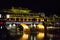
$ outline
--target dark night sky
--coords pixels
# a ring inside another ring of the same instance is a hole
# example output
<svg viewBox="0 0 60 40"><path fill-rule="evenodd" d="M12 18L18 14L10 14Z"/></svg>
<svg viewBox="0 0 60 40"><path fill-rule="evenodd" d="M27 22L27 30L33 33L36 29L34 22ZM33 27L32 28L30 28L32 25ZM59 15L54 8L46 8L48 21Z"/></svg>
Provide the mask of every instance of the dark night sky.
<svg viewBox="0 0 60 40"><path fill-rule="evenodd" d="M59 14L60 12L60 10L59 1L53 0L54 1L50 0L7 0L3 1L5 0L0 0L0 9L5 8L11 8L11 6L20 7L27 8L37 12L45 12L47 14L56 14L54 13Z"/></svg>

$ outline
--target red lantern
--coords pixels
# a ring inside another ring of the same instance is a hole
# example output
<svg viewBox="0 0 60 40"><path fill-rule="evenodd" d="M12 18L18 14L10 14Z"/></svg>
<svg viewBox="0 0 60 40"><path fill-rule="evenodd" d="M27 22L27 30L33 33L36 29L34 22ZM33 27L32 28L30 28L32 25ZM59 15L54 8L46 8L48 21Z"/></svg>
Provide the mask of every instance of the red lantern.
<svg viewBox="0 0 60 40"><path fill-rule="evenodd" d="M0 24L3 24L3 22L0 22Z"/></svg>

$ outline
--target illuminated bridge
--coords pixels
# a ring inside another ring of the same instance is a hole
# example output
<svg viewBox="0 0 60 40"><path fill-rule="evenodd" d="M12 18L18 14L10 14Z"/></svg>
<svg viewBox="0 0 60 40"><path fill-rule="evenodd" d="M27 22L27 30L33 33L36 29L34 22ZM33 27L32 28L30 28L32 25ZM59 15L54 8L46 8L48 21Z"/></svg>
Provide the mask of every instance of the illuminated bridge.
<svg viewBox="0 0 60 40"><path fill-rule="evenodd" d="M24 24L23 29L24 27L25 26L27 25L28 26L30 25L30 28L33 24L34 26L34 27L38 25L37 29L38 28L41 28L39 27L45 28L39 24L43 24L45 18L45 14L43 13L34 13L30 12L30 10L25 9L27 10L23 9L17 9L11 8L13 9L10 9L6 11L7 10L4 11L5 15L1 17L4 17L4 19L6 22L5 21L7 27L8 26L13 27L11 25L15 26L15 24L18 25L22 25L22 23L24 23L23 26ZM3 15L3 14L2 13L2 15ZM25 25L25 24L26 24L26 25ZM26 27L26 28L27 28L27 27Z"/></svg>

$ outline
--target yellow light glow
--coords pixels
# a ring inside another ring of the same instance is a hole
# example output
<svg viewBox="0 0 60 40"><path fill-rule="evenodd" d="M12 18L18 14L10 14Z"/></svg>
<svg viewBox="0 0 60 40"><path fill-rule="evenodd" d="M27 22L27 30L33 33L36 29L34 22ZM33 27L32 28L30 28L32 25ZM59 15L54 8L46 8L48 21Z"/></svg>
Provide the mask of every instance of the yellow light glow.
<svg viewBox="0 0 60 40"><path fill-rule="evenodd" d="M9 18L10 16L11 15L7 14L6 17Z"/></svg>
<svg viewBox="0 0 60 40"><path fill-rule="evenodd" d="M38 33L37 36L37 38L42 39L44 38L44 33Z"/></svg>
<svg viewBox="0 0 60 40"><path fill-rule="evenodd" d="M18 9L14 9L16 8L12 7L11 11L15 13L17 13L21 11Z"/></svg>
<svg viewBox="0 0 60 40"><path fill-rule="evenodd" d="M49 26L48 28L47 26L47 29L51 28L55 28L53 26Z"/></svg>
<svg viewBox="0 0 60 40"><path fill-rule="evenodd" d="M29 13L31 11L27 10L20 10L20 13Z"/></svg>
<svg viewBox="0 0 60 40"><path fill-rule="evenodd" d="M18 40L27 40L28 38L28 34L23 34L23 36Z"/></svg>
<svg viewBox="0 0 60 40"><path fill-rule="evenodd" d="M44 21L44 19L41 19L41 21Z"/></svg>
<svg viewBox="0 0 60 40"><path fill-rule="evenodd" d="M14 23L13 26L16 26Z"/></svg>
<svg viewBox="0 0 60 40"><path fill-rule="evenodd" d="M25 10L21 9L17 9L13 7L12 7L11 11L14 13L28 13L32 10L23 9Z"/></svg>
<svg viewBox="0 0 60 40"><path fill-rule="evenodd" d="M44 26L42 24L38 24L37 27L39 28L43 28L44 30Z"/></svg>
<svg viewBox="0 0 60 40"><path fill-rule="evenodd" d="M20 25L22 25L24 29L29 29L27 25L23 23Z"/></svg>
<svg viewBox="0 0 60 40"><path fill-rule="evenodd" d="M39 20L39 18L37 18L37 23Z"/></svg>

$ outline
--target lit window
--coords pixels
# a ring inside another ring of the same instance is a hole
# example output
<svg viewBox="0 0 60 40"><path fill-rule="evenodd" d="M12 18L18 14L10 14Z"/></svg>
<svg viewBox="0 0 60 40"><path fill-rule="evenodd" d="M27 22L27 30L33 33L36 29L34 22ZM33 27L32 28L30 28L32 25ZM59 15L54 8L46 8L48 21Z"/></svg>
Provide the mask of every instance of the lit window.
<svg viewBox="0 0 60 40"><path fill-rule="evenodd" d="M11 15L7 14L6 17L9 18L10 16Z"/></svg>
<svg viewBox="0 0 60 40"><path fill-rule="evenodd" d="M1 19L1 15L0 13L0 17Z"/></svg>

